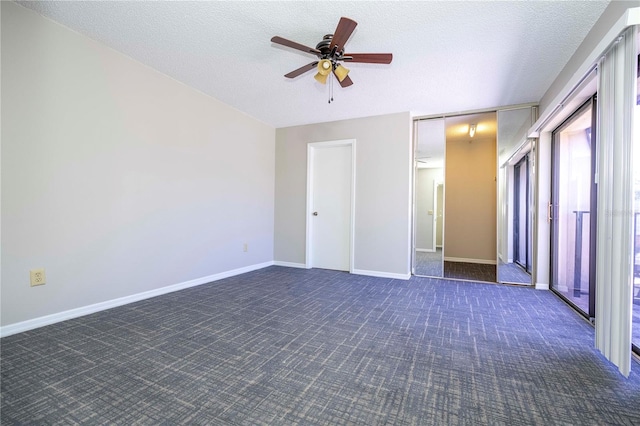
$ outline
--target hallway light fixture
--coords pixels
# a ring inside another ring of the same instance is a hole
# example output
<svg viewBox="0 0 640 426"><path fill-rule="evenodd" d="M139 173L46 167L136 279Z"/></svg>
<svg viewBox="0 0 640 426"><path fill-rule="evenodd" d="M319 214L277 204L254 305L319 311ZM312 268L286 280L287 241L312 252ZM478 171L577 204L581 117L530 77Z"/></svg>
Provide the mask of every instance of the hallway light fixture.
<svg viewBox="0 0 640 426"><path fill-rule="evenodd" d="M469 127L469 136L473 138L476 132L476 124L471 124Z"/></svg>

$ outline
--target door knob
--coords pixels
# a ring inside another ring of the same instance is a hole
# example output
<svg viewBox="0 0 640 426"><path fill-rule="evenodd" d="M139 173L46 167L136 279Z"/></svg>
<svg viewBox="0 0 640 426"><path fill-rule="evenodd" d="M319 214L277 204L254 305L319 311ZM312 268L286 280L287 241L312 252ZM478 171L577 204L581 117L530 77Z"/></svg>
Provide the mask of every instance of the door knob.
<svg viewBox="0 0 640 426"><path fill-rule="evenodd" d="M315 216L318 216L318 212L317 211L312 213L314 217Z"/></svg>

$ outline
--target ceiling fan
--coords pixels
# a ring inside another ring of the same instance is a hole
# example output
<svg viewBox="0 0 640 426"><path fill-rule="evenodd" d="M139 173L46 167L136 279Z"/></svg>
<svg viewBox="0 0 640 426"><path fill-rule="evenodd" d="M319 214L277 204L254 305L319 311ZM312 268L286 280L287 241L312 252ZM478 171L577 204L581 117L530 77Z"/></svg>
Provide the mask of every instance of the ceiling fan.
<svg viewBox="0 0 640 426"><path fill-rule="evenodd" d="M318 70L314 78L321 83L325 84L330 73L334 74L342 87L348 87L354 83L348 75L349 71L340 62L387 64L392 62L392 53L345 53L345 44L357 26L357 22L342 16L337 26L334 34L325 35L315 48L310 47L276 36L272 37L271 42L316 55L318 59L284 75L288 78L294 78L315 68Z"/></svg>

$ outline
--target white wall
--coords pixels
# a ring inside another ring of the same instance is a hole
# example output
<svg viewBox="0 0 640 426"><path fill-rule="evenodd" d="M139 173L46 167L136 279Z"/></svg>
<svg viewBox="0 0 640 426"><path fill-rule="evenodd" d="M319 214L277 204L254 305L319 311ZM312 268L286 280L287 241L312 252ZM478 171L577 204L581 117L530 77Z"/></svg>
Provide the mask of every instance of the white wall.
<svg viewBox="0 0 640 426"><path fill-rule="evenodd" d="M356 187L354 268L361 272L408 276L410 272L410 250L411 148L411 119L408 112L389 115L276 129L275 229L274 253L276 261L301 265L305 264L306 168L307 143L347 139L356 139Z"/></svg>
<svg viewBox="0 0 640 426"><path fill-rule="evenodd" d="M2 1L2 281L1 322L3 326L148 291L273 260L275 130L223 104L122 55L15 4ZM47 285L30 288L29 269L46 267ZM243 252L245 241L250 250Z"/></svg>

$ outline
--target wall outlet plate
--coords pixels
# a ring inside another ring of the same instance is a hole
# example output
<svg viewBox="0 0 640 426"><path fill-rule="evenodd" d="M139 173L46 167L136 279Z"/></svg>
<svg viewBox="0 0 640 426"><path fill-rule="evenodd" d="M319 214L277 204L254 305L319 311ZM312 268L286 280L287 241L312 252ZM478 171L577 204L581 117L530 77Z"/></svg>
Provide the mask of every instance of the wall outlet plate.
<svg viewBox="0 0 640 426"><path fill-rule="evenodd" d="M30 284L32 287L35 286L43 285L46 283L45 270L44 268L38 268L40 269L36 269L30 270Z"/></svg>

